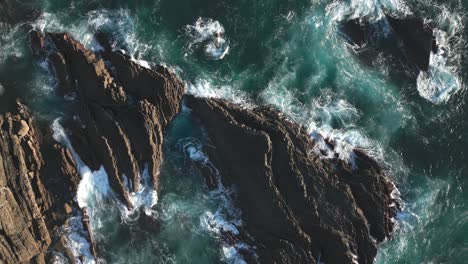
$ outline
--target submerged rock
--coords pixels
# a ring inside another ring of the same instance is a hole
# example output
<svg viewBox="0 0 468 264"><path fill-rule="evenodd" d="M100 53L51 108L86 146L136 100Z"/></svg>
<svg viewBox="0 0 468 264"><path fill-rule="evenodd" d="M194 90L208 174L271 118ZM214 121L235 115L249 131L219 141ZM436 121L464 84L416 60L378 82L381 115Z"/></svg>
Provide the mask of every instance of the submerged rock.
<svg viewBox="0 0 468 264"><path fill-rule="evenodd" d="M403 45L405 53L410 61L414 62L421 71L428 71L431 51L438 49L433 34L433 30L423 19L415 17L410 17L403 19L395 18L391 16L387 16L387 19L395 33Z"/></svg>
<svg viewBox="0 0 468 264"><path fill-rule="evenodd" d="M256 247L259 263L372 263L377 253L377 244L389 236L394 228L393 219L396 215L397 205L391 194L394 190L394 186L378 163L361 151L355 149L356 168L339 159L325 160L314 152L314 142L310 135L300 126L289 121L275 110L264 108L249 110L223 100L198 98L187 96L187 105L192 109L192 113L201 120L214 147L206 149L211 160L218 169L225 187L233 185L237 187L236 206L242 210L243 232L240 237ZM252 255L246 259L256 259Z"/></svg>
<svg viewBox="0 0 468 264"><path fill-rule="evenodd" d="M395 56L403 58L405 64L415 68L419 71L428 71L431 51L436 52L437 48L437 44L433 35L433 28L422 19L417 17L411 16L399 18L388 15L381 20L373 22L369 22L365 18L351 19L342 23L340 29L348 39L350 43L362 48L368 48L386 52ZM395 39L387 39L389 34Z"/></svg>

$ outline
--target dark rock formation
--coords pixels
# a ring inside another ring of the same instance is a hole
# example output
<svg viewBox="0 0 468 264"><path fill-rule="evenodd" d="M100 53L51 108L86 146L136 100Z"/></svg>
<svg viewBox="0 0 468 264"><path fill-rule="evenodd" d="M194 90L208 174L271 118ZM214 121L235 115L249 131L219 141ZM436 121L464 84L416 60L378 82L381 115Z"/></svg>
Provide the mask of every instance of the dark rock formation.
<svg viewBox="0 0 468 264"><path fill-rule="evenodd" d="M55 75L59 89L57 91L59 95L64 96L69 95L73 92L71 79L70 78L65 60L62 54L55 52L48 55L48 61L50 65L49 67L52 69Z"/></svg>
<svg viewBox="0 0 468 264"><path fill-rule="evenodd" d="M44 163L41 153L38 140L29 110L23 104L17 103L17 113L7 113L0 116L0 245L0 263L28 263L32 258L37 263L44 263L44 254L50 244L51 240L42 212L48 205L45 189L40 178L39 173Z"/></svg>
<svg viewBox="0 0 468 264"><path fill-rule="evenodd" d="M39 32L35 30L31 30L28 34L29 41L31 49L34 55L37 55L44 52L45 46L45 39L43 35Z"/></svg>
<svg viewBox="0 0 468 264"><path fill-rule="evenodd" d="M326 263L372 263L377 251L377 244L389 236L393 228L392 218L396 216L396 202L390 197L394 187L378 164L359 150L355 150L357 168L353 169L347 163L337 159L331 160L323 159L313 151L315 143L302 127L287 120L277 112L268 108L249 110L223 100L213 99L204 99L187 96L187 104L205 127L214 148L207 148L208 155L219 171L225 186L235 185L238 189L236 204L241 210L245 230L248 234L241 235L242 239L254 238L247 243L255 245L260 263L316 263L320 260Z"/></svg>
<svg viewBox="0 0 468 264"><path fill-rule="evenodd" d="M409 66L414 67L419 71L427 71L429 66L430 52L437 52L437 44L435 41L432 28L420 18L412 16L402 18L398 18L388 15L384 19L374 22L368 22L365 18L351 19L342 23L340 29L345 35L350 43L359 47L364 47L384 52L397 57L401 57L404 62ZM390 29L392 33L391 36L395 39L385 39L384 35L384 31Z"/></svg>
<svg viewBox="0 0 468 264"><path fill-rule="evenodd" d="M162 66L151 69L145 68L132 61L130 57L119 52L104 51L103 54L95 54L73 39L68 34L58 33L46 33L46 38L55 45L57 53L51 54L56 58L51 63L55 69L56 76L59 81L59 88L68 91L68 80L72 80L71 91L75 91L78 95L79 107L79 122L67 122L66 127L71 133L72 144L85 163L96 171L102 163L109 176L110 185L117 195L128 207L132 207L128 196L130 191L137 191L142 171L147 168L152 178L154 189L158 187L159 166L162 160L162 150L163 130L169 122L179 111L179 104L185 88L184 84L172 73ZM106 61L99 59L98 55L102 56Z"/></svg>
<svg viewBox="0 0 468 264"><path fill-rule="evenodd" d="M0 115L0 263L46 263L46 253L58 228L63 225L71 212L66 212L74 205L73 198L79 178L68 163L70 156L66 150L58 146L58 151L42 143L44 140L30 112L26 106L17 101L17 108L16 113L8 113ZM61 165L62 174L58 169L57 163ZM45 161L44 156L46 152L49 160ZM63 160L62 164L57 160ZM67 210L65 205L69 205Z"/></svg>
<svg viewBox="0 0 468 264"><path fill-rule="evenodd" d="M430 54L432 50L436 50L437 45L435 42L433 35L433 29L420 18L414 17L410 17L403 19L395 18L391 16L387 16L388 21L397 36L403 45L405 53L410 61L414 62L420 70L427 71L429 66Z"/></svg>
<svg viewBox="0 0 468 264"><path fill-rule="evenodd" d="M369 23L366 21L360 21L360 19L352 19L343 23L340 28L341 32L343 32L348 39L349 42L354 45L361 47L367 44L369 39L369 35L368 37L369 31Z"/></svg>

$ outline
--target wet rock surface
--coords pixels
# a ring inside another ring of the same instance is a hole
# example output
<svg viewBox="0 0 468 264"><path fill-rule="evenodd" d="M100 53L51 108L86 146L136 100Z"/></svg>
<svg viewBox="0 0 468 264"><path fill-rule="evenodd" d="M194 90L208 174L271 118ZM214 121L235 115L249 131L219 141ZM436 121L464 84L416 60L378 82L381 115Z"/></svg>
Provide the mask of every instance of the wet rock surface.
<svg viewBox="0 0 468 264"><path fill-rule="evenodd" d="M153 187L157 190L158 184L159 167L162 160L162 145L164 129L169 122L179 111L179 104L185 88L184 84L172 73L162 66L158 66L153 69L147 69L132 61L130 57L119 52L105 51L101 54L96 54L88 50L81 44L65 33L46 33L46 38L55 45L56 53L65 62L65 66L61 63L53 63L59 84L59 88L69 90L67 85L60 85L64 80L71 79L74 84L71 90L78 94L79 122L71 121L64 127L70 131L72 143L81 158L91 169L97 170L102 163L109 176L109 181L112 188L122 202L131 209L132 205L129 196L129 191L137 191L143 170L148 169L152 178ZM66 68L67 72L62 71Z"/></svg>
<svg viewBox="0 0 468 264"><path fill-rule="evenodd" d="M365 18L352 19L345 21L340 24L340 29L351 44L356 46L365 54L360 54L365 61L372 61L377 56L378 52L383 52L400 59L403 64L411 68L416 72L421 71L428 71L429 67L430 54L437 51L437 44L433 35L433 28L422 19L414 16L410 16L399 18L389 15L387 15L380 20L376 21L369 21Z"/></svg>
<svg viewBox="0 0 468 264"><path fill-rule="evenodd" d="M0 114L0 249L0 263L46 263L47 258L46 253L54 239L54 235L59 227L66 221L67 215L64 205L74 203L72 193L76 191L76 186L70 182L77 179L72 175L59 173L56 161L51 156L55 155L57 159L67 156L65 152L59 152L52 150L53 155L47 155L47 161L43 155L47 148L44 137L40 131L28 108L18 100L16 112ZM72 169L64 166L64 170Z"/></svg>
<svg viewBox="0 0 468 264"><path fill-rule="evenodd" d="M212 144L204 149L218 171L224 186L236 186L235 206L241 210L243 225L238 234L228 231L222 233L222 239L229 245L245 242L255 248L255 253L245 249L238 250L248 262L275 263L372 263L376 255L378 243L389 237L394 227L393 221L399 205L391 196L395 188L379 164L360 150L354 150L356 168L339 159L324 159L316 152L314 139L301 126L289 121L278 112L270 108L247 109L223 100L186 96L186 103L205 128ZM98 170L102 164L108 174L110 186L120 201L129 208L133 207L129 194L138 190L143 172L147 170L151 180L151 188L158 190L158 180L162 157L163 132L178 113L186 86L173 73L163 66L143 67L122 52L116 51L104 34L97 34L96 38L104 49L98 52L90 51L66 33L41 33L31 30L30 39L33 54L47 57L57 82L58 95L69 97L69 110L72 114L61 121L77 154L91 170ZM17 113L0 114L0 263L44 263L50 260L52 252L60 252L71 262L86 258L72 253L60 230L72 224L72 216L79 216L94 256L99 255L99 247L91 234L86 210L79 210L74 200L80 178L76 162L70 150L53 141L50 129L42 129L42 134L34 123L29 110L22 103L17 103ZM216 188L217 182L212 171L200 166L209 190ZM158 232L160 225L143 214L138 223ZM367 33L351 24L357 40L367 38Z"/></svg>
<svg viewBox="0 0 468 264"><path fill-rule="evenodd" d="M314 152L314 142L302 127L289 121L275 110L264 108L249 110L223 100L198 98L187 96L187 105L204 126L214 147L205 149L210 158L218 169L225 186L237 186L236 204L241 210L245 231L240 237L255 246L259 263L356 263L372 263L377 253L377 244L389 236L393 229L393 218L396 214L397 206L391 195L394 188L382 169L374 160L359 150L354 151L357 167L353 169L345 162L337 159L327 160ZM256 258L246 255L247 260Z"/></svg>
<svg viewBox="0 0 468 264"><path fill-rule="evenodd" d="M0 263L27 263L30 259L37 258L37 263L43 263L42 258L51 241L50 237L42 211L49 206L45 189L40 178L40 171L44 163L40 150L38 138L33 127L30 111L18 101L16 113L6 113L0 115L0 240Z"/></svg>

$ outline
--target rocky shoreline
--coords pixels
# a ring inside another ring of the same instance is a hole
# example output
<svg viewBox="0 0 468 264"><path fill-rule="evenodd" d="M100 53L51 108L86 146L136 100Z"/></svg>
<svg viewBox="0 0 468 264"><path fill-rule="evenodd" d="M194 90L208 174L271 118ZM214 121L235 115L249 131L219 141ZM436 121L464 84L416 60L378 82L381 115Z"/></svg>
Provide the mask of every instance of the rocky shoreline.
<svg viewBox="0 0 468 264"><path fill-rule="evenodd" d="M248 252L240 252L248 262L275 263L372 263L376 255L378 244L391 236L399 203L391 196L395 187L379 164L361 150L355 150L357 169L337 158L324 160L313 150L315 142L300 125L292 123L275 110L268 108L247 109L223 100L202 98L185 95L184 101L206 130L214 148L204 149L219 171L224 184L238 186L236 206L241 209L245 228L237 235L225 234L226 239L245 241L256 248L255 257ZM186 85L170 70L162 66L147 68L139 65L121 51L115 50L105 35L97 33L96 38L103 48L94 54L66 33L45 33L31 31L29 37L33 54L40 57L47 57L58 84L57 94L70 98L68 108L74 115L64 118L61 122L77 154L93 172L103 166L108 175L110 187L122 204L131 210L134 206L129 193L137 191L144 169L148 170L153 190L159 190L158 179L162 159L162 147L164 131L181 109ZM70 214L81 214L93 256L100 257L86 218L86 209L78 207L74 197L80 178L75 159L69 150L52 139L50 130L38 129L32 114L23 103L17 102L17 113L0 114L0 263L49 263L52 251L64 252L65 257L73 263L83 260L84 256L78 256L69 250L63 237L57 237L57 229L67 224ZM142 220L157 233L157 220L142 213ZM206 183L215 182L210 173L204 173ZM54 155L43 156L44 149L53 150Z"/></svg>
<svg viewBox="0 0 468 264"><path fill-rule="evenodd" d="M360 150L355 150L357 168L353 169L351 165L337 158L329 160L321 158L314 150L315 142L304 128L287 120L281 113L269 108L246 109L223 100L200 98L187 95L187 105L206 129L213 146L205 149L210 159L219 170L224 186L238 186L237 207L241 209L246 234L239 234L244 238L253 237L249 243L255 245L259 263L313 263L322 261L326 263L372 263L376 255L377 244L390 236L393 229L398 203L391 197L394 187L378 164Z"/></svg>

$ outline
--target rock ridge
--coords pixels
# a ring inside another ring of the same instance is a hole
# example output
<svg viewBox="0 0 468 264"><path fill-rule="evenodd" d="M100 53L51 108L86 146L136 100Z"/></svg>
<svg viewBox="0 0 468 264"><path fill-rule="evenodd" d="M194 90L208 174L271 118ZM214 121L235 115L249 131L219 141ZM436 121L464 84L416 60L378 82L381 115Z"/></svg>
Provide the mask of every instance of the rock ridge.
<svg viewBox="0 0 468 264"><path fill-rule="evenodd" d="M278 112L270 108L247 109L220 99L210 99L187 96L187 105L206 129L214 148L205 148L208 155L220 172L224 186L235 185L238 189L236 205L241 209L245 231L255 239L248 243L255 245L260 263L338 263L372 263L377 253L377 244L390 236L394 226L393 219L396 215L397 203L392 197L394 187L378 164L360 150L355 150L357 168L353 169L350 165L338 159L328 160L322 158L314 152L314 141L304 128L287 120Z"/></svg>

